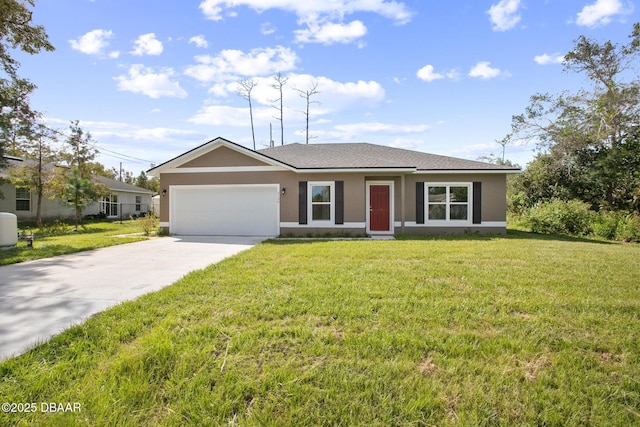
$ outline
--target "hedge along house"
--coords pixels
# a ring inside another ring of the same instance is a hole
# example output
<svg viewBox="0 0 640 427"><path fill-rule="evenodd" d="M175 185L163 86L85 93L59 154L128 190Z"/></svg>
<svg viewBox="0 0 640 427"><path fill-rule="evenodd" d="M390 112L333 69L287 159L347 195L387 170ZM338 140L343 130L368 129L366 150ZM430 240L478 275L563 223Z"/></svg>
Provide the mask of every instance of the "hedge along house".
<svg viewBox="0 0 640 427"><path fill-rule="evenodd" d="M521 169L365 143L309 144L291 144L254 151L222 138L217 138L147 171L160 179L160 225L164 232L180 235L261 235L265 236L340 233L379 235L477 232L506 233L506 174L519 173Z"/></svg>

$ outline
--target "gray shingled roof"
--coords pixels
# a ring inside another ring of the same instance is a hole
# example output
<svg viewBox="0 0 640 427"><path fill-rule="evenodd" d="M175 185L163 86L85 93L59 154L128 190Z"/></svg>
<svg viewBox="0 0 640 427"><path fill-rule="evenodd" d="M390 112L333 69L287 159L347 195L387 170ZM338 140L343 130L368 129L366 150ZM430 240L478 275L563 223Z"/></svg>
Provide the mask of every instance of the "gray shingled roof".
<svg viewBox="0 0 640 427"><path fill-rule="evenodd" d="M117 191L131 192L152 194L153 192L149 190L139 187L123 182L113 179L102 176L95 176L92 180L97 183L105 184L110 190Z"/></svg>
<svg viewBox="0 0 640 427"><path fill-rule="evenodd" d="M409 150L364 143L301 144L297 143L257 150L262 154L298 169L340 169L363 168L413 168L426 171L451 170L494 170L517 171L518 168L509 167Z"/></svg>
<svg viewBox="0 0 640 427"><path fill-rule="evenodd" d="M95 176L92 180L97 183L105 184L110 190L117 191L132 192L153 194L152 191L132 185L113 179L102 176ZM22 164L32 164L36 162L22 159L17 157L5 156L8 167L19 166ZM0 168L0 178L9 178L8 168ZM46 169L56 167L51 164L45 164Z"/></svg>

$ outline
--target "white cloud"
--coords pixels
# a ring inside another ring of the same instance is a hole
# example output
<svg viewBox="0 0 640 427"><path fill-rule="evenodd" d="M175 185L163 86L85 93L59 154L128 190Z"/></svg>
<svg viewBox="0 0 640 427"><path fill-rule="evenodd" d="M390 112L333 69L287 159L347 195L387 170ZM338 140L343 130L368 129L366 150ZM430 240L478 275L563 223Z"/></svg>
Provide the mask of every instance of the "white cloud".
<svg viewBox="0 0 640 427"><path fill-rule="evenodd" d="M195 135L201 135L198 131L167 128L144 128L128 123L120 122L98 121L80 120L80 126L88 130L94 137L98 137L102 136L109 137L113 136L127 139L157 141L160 140L169 140L176 137ZM70 120L53 118L45 118L45 122L57 125L68 125ZM153 112L159 112L159 110L154 109Z"/></svg>
<svg viewBox="0 0 640 427"><path fill-rule="evenodd" d="M426 65L417 71L417 77L426 82L431 82L436 80L445 78L445 75L438 73L434 72L434 67L431 65Z"/></svg>
<svg viewBox="0 0 640 427"><path fill-rule="evenodd" d="M323 76L318 77L307 74L289 74L285 92L284 97L284 105L297 110L303 110L305 100L291 88L297 88L304 91L316 82L318 94L312 99L321 103L314 106L315 114L326 114L344 110L356 105L368 105L382 101L385 95L385 91L381 85L374 81L339 82ZM271 86L274 82L273 77L263 77L256 79L257 84L254 94L254 98L258 103L268 106L272 105L272 100L277 98L278 94Z"/></svg>
<svg viewBox="0 0 640 427"><path fill-rule="evenodd" d="M264 35L269 35L274 33L278 30L271 24L272 23L266 22L261 25L261 33Z"/></svg>
<svg viewBox="0 0 640 427"><path fill-rule="evenodd" d="M405 149L412 150L420 150L424 144L424 141L420 139L406 138L399 137L401 138L395 138L390 145L392 147Z"/></svg>
<svg viewBox="0 0 640 427"><path fill-rule="evenodd" d="M88 32L77 39L68 40L72 48L72 49L91 55L104 55L104 50L109 44L108 40L113 37L113 32L107 30L97 29Z"/></svg>
<svg viewBox="0 0 640 427"><path fill-rule="evenodd" d="M130 125L124 125L125 127L121 129L103 129L91 130L92 135L97 138L104 137L114 137L131 140L137 140L158 142L165 141L171 141L176 138L200 135L199 132L185 130L157 127L159 128L137 128ZM96 129L93 125L91 129Z"/></svg>
<svg viewBox="0 0 640 427"><path fill-rule="evenodd" d="M197 114L187 121L198 124L221 126L226 126L247 127L249 119L249 107L243 107L241 108L221 105L208 105L199 110ZM273 109L269 107L254 107L252 112L253 114L254 125L256 126L273 121Z"/></svg>
<svg viewBox="0 0 640 427"><path fill-rule="evenodd" d="M622 15L631 13L631 9L628 10L624 8L620 0L596 0L595 3L585 6L577 15L576 25L591 27L591 28L596 27L610 23L614 15Z"/></svg>
<svg viewBox="0 0 640 427"><path fill-rule="evenodd" d="M314 135L320 137L324 140L341 140L345 141L362 140L364 135L373 135L375 136L384 135L384 139L388 140L390 136L399 135L412 135L422 133L428 131L432 127L423 124L413 125L406 125L389 123L373 122L361 122L336 125L332 128L327 130L321 129L317 129L313 131ZM421 145L422 141L399 136L392 141L390 146L410 149Z"/></svg>
<svg viewBox="0 0 640 427"><path fill-rule="evenodd" d="M364 122L362 123L354 123L334 126L335 129L348 135L358 136L358 135L374 133L378 134L382 133L389 134L411 134L424 132L430 129L430 126L422 124L418 125L403 125L375 122Z"/></svg>
<svg viewBox="0 0 640 427"><path fill-rule="evenodd" d="M546 53L534 57L534 61L540 65L556 64L560 64L564 62L564 55L559 53L555 53L550 55Z"/></svg>
<svg viewBox="0 0 640 427"><path fill-rule="evenodd" d="M471 69L469 73L470 77L486 79L489 79L497 77L501 75L509 75L497 68L492 68L489 61L484 61L480 62L473 67Z"/></svg>
<svg viewBox="0 0 640 427"><path fill-rule="evenodd" d="M199 64L190 66L185 70L185 74L203 82L213 82L239 78L243 77L267 75L279 72L285 72L295 69L298 58L295 52L288 48L278 46L274 48L254 49L247 53L239 50L223 50L217 56L205 55L194 57Z"/></svg>
<svg viewBox="0 0 640 427"><path fill-rule="evenodd" d="M366 26L358 19L347 24L327 22L329 23L308 22L308 29L295 30L296 42L307 43L321 43L327 45L335 43L350 43L364 36L367 32Z"/></svg>
<svg viewBox="0 0 640 427"><path fill-rule="evenodd" d="M160 127L148 128L134 129L125 136L135 140L145 140L157 142L160 141L170 141L181 137L199 135L201 134L195 131Z"/></svg>
<svg viewBox="0 0 640 427"><path fill-rule="evenodd" d="M128 71L128 76L120 76L115 78L118 82L118 89L124 91L143 94L155 99L162 97L170 97L185 98L188 94L177 82L170 80L174 73L171 68L166 68L159 71L161 72L154 72L151 68L138 64L133 64Z"/></svg>
<svg viewBox="0 0 640 427"><path fill-rule="evenodd" d="M454 69L445 73L445 76L449 79L456 80L460 80L462 77L462 75L458 69Z"/></svg>
<svg viewBox="0 0 640 427"><path fill-rule="evenodd" d="M300 19L323 15L341 19L344 15L360 12L368 12L375 13L393 20L397 23L402 24L409 22L412 14L404 3L396 1L376 0L315 0L311 1L289 0L203 0L199 6L207 18L213 20L223 20L222 11L240 6L246 6L253 9L259 13L269 9L279 9L295 13Z"/></svg>
<svg viewBox="0 0 640 427"><path fill-rule="evenodd" d="M317 77L306 74L289 74L285 77L288 79L283 95L283 103L285 107L285 116L288 122L302 123L304 116L298 112L305 109L305 101L293 88L304 90L316 82L318 93L311 99L320 103L312 106L312 117L315 122L330 114L350 109L359 106L369 106L384 99L385 92L381 85L374 81L338 82L325 77ZM272 86L274 82L273 77L254 77L256 85L252 93L254 120L256 125L263 125L268 126L269 122L273 122L273 100L278 97L278 93ZM220 105L205 105L190 121L196 123L238 126L247 126L248 108L238 108ZM236 81L215 84L208 93L218 98L236 94L238 87Z"/></svg>
<svg viewBox="0 0 640 427"><path fill-rule="evenodd" d="M141 35L135 40L134 45L134 50L129 53L137 56L150 55L160 55L163 50L163 45L156 37L154 33L150 33Z"/></svg>
<svg viewBox="0 0 640 427"><path fill-rule="evenodd" d="M500 0L497 4L493 4L487 12L493 25L493 31L506 31L513 28L522 19L518 12L520 8L520 0Z"/></svg>
<svg viewBox="0 0 640 427"><path fill-rule="evenodd" d="M334 100L338 104L345 103L345 101L350 102L357 99L363 100L368 103L373 102L379 102L383 100L385 95L385 91L381 85L374 81L366 81L360 80L356 82L348 82L344 83L335 81L325 77L317 77L318 85L318 89L320 92L320 102L323 102L328 108ZM327 98L324 102L322 98ZM341 96L346 99L340 99Z"/></svg>
<svg viewBox="0 0 640 427"><path fill-rule="evenodd" d="M343 22L345 16L355 13L364 12L373 13L390 19L399 24L404 24L410 21L412 14L404 3L394 0L315 0L311 1L289 0L203 0L199 7L207 18L213 20L223 20L223 12L228 16L237 16L234 8L242 6L249 7L259 13L269 9L278 9L293 13L298 17L298 24L305 28L294 31L297 42L330 44L335 43L349 43L357 40L365 35L367 30L362 21L357 20L347 23ZM269 34L273 32L272 27L268 25L262 29L264 34Z"/></svg>
<svg viewBox="0 0 640 427"><path fill-rule="evenodd" d="M206 48L208 47L208 43L204 35L196 35L198 36L194 36L189 39L189 43L195 44L197 47L202 48Z"/></svg>

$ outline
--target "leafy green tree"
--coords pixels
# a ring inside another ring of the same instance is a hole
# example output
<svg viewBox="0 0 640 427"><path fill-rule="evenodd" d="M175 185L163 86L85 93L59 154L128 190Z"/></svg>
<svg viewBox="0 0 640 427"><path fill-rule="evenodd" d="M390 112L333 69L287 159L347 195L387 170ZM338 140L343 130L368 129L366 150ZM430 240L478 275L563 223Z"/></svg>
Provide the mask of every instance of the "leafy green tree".
<svg viewBox="0 0 640 427"><path fill-rule="evenodd" d="M68 205L74 209L76 230L77 230L82 219L82 215L86 206L94 200L94 193L92 190L91 181L88 179L83 177L79 169L74 168L68 178L63 193L64 200L67 200Z"/></svg>
<svg viewBox="0 0 640 427"><path fill-rule="evenodd" d="M556 168L552 155L545 153L539 153L529 165L521 174L509 178L508 198L508 202L510 210L515 213L522 213L522 211L532 207L539 203L556 199L563 200L570 200L572 197L565 185L568 179L565 173L565 169L560 168Z"/></svg>
<svg viewBox="0 0 640 427"><path fill-rule="evenodd" d="M148 188L149 179L144 171L141 171L139 175L135 178L134 183L135 186L142 188Z"/></svg>
<svg viewBox="0 0 640 427"><path fill-rule="evenodd" d="M24 138L29 138L32 131L33 123L39 118L39 114L31 109L29 103L29 98L36 86L24 79L17 78L12 80L0 79L0 149L4 152L1 154L20 155L20 140Z"/></svg>
<svg viewBox="0 0 640 427"><path fill-rule="evenodd" d="M576 198L589 203L595 208L620 209L630 209L633 191L640 188L638 166L640 150L637 143L640 119L640 82L637 77L637 61L640 50L640 23L634 25L629 44L619 45L608 41L602 44L582 36L577 39L573 48L565 57L565 71L586 74L592 86L574 93L566 92L556 96L548 94L537 94L531 97L530 104L524 113L513 117L511 138L535 140L541 153L529 167L533 171L523 174L520 192L525 193L528 204L559 197L565 200ZM545 186L549 186L551 190L541 190Z"/></svg>
<svg viewBox="0 0 640 427"><path fill-rule="evenodd" d="M13 50L20 50L29 54L36 54L43 50L53 51L54 47L49 42L44 27L32 24L32 12L29 8L35 5L34 0L2 0L0 4L0 141L0 167L4 165L4 155L8 145L14 141L14 136L20 132L24 123L23 118L33 116L28 97L36 87L27 80L20 78L17 73L20 64L12 55Z"/></svg>
<svg viewBox="0 0 640 427"><path fill-rule="evenodd" d="M148 179L147 186L146 188L151 191L157 194L158 193L160 192L160 182L159 178L155 177L152 177Z"/></svg>
<svg viewBox="0 0 640 427"><path fill-rule="evenodd" d="M66 140L66 147L63 156L67 164L72 168L77 169L81 176L88 179L92 177L92 163L95 159L97 155L97 151L94 140L89 132L85 132L80 126L78 120L71 121L69 128L71 133Z"/></svg>
<svg viewBox="0 0 640 427"><path fill-rule="evenodd" d="M76 216L76 227L81 220L84 208L102 196L108 193L108 188L102 184L94 183L93 179L97 171L105 171L104 166L94 161L97 154L97 150L90 133L84 131L77 120L70 123L70 134L67 138L66 145L61 157L67 164L67 168L60 168L63 172L59 174L55 184L56 194L73 205Z"/></svg>
<svg viewBox="0 0 640 427"><path fill-rule="evenodd" d="M159 180L154 177L149 178L145 172L141 171L139 175L135 179L133 183L135 186L149 190L157 193L159 190Z"/></svg>
<svg viewBox="0 0 640 427"><path fill-rule="evenodd" d="M10 179L13 185L17 187L26 188L31 192L36 194L36 226L42 226L41 211L43 197L53 193L56 169L53 164L58 158L57 153L51 146L50 142L56 140L56 133L41 123L36 123L28 137L21 140L21 144L16 147L20 155L27 160L19 166L10 169Z"/></svg>

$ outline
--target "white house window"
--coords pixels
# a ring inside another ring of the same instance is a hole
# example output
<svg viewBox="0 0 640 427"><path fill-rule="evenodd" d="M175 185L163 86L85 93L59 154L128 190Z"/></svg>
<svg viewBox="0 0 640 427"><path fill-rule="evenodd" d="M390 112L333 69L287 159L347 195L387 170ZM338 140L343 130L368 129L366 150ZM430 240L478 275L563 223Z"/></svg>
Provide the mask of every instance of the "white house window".
<svg viewBox="0 0 640 427"><path fill-rule="evenodd" d="M471 202L471 184L431 184L426 186L427 200L427 221L433 221L456 222L466 222L470 221L471 215L470 210Z"/></svg>
<svg viewBox="0 0 640 427"><path fill-rule="evenodd" d="M141 211L141 196L135 196L135 210L137 211Z"/></svg>
<svg viewBox="0 0 640 427"><path fill-rule="evenodd" d="M25 188L20 188L16 188L16 211L31 211L31 206L30 202L31 200L31 195L29 189Z"/></svg>
<svg viewBox="0 0 640 427"><path fill-rule="evenodd" d="M317 222L333 222L334 218L334 212L335 208L334 201L335 197L334 182L308 182L309 205L310 205L308 210L310 217L310 223Z"/></svg>
<svg viewBox="0 0 640 427"><path fill-rule="evenodd" d="M101 203L101 212L105 214L108 217L114 217L118 216L118 199L117 194L111 194L113 195L103 196Z"/></svg>

